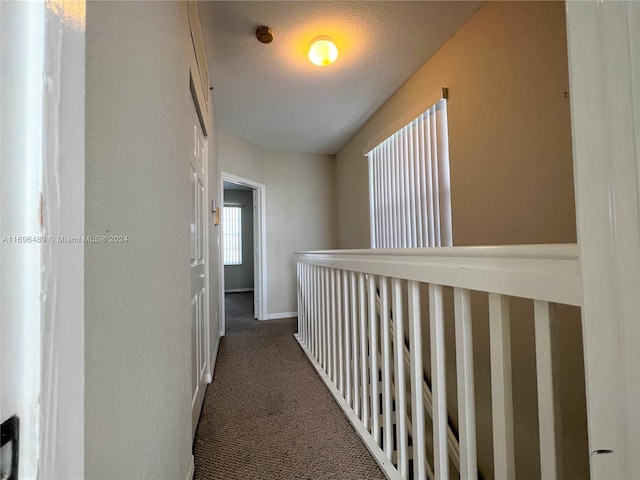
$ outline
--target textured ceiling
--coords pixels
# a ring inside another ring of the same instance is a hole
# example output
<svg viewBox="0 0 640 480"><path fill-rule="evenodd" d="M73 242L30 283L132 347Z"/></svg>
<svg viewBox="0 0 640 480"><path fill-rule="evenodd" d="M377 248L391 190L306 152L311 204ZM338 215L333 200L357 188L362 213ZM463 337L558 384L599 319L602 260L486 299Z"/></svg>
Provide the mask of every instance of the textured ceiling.
<svg viewBox="0 0 640 480"><path fill-rule="evenodd" d="M479 9L483 2L381 1L260 1L254 2L232 1L201 2L200 13L206 43L218 122L222 128L265 149L335 154L357 131L368 118L450 37ZM311 40L320 35L329 35L337 42L340 58L332 65L323 68L311 64L306 55ZM257 42L255 31L260 24L272 27L275 41L267 45Z"/></svg>

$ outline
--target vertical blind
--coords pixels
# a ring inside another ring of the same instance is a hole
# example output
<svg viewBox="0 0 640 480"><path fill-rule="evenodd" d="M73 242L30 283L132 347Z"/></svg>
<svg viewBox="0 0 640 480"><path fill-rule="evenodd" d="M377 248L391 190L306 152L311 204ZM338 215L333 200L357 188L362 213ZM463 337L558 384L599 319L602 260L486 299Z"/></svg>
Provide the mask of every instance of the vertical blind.
<svg viewBox="0 0 640 480"><path fill-rule="evenodd" d="M223 209L224 265L242 265L242 237L241 214L241 206L227 206L225 205Z"/></svg>
<svg viewBox="0 0 640 480"><path fill-rule="evenodd" d="M369 164L370 218L372 248L410 248L452 245L450 182L446 99L441 99L420 115L367 153Z"/></svg>

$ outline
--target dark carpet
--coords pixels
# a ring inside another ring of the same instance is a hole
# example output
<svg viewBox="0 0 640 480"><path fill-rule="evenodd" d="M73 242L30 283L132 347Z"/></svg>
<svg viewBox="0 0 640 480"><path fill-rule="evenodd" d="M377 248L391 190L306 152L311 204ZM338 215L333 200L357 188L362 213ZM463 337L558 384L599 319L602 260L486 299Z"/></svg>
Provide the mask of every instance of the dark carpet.
<svg viewBox="0 0 640 480"><path fill-rule="evenodd" d="M227 316L226 335L221 341L213 383L208 386L194 446L196 480L232 480L263 479L268 480L381 479L385 478L293 337L296 330L296 318L261 322L253 320L253 300L250 294L227 294Z"/></svg>

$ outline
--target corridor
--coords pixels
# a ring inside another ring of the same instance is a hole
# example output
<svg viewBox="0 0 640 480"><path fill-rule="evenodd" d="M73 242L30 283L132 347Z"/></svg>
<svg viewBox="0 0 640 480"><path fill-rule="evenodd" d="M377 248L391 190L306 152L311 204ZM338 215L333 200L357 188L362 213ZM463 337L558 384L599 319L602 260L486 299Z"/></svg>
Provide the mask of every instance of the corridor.
<svg viewBox="0 0 640 480"><path fill-rule="evenodd" d="M222 338L214 378L207 391L194 445L196 480L271 479L275 480L314 479L381 479L385 478L293 337L296 330L296 318L258 322L252 318L252 293L247 293L227 294L226 336Z"/></svg>

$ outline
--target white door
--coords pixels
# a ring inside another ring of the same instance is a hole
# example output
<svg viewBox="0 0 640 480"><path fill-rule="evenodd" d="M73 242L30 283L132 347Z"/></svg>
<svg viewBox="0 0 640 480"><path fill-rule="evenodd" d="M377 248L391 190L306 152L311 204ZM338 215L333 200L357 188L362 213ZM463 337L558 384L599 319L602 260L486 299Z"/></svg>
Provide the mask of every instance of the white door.
<svg viewBox="0 0 640 480"><path fill-rule="evenodd" d="M193 437L195 433L203 401L206 385L205 375L206 369L207 334L206 301L206 232L205 185L206 145L200 122L192 102L190 133L191 140L190 163L191 190L192 194L191 227L191 327L192 349L192 417Z"/></svg>

